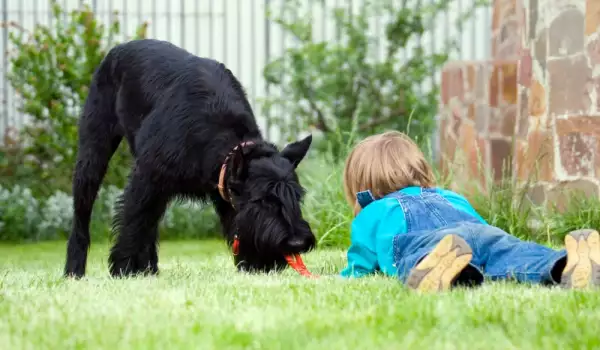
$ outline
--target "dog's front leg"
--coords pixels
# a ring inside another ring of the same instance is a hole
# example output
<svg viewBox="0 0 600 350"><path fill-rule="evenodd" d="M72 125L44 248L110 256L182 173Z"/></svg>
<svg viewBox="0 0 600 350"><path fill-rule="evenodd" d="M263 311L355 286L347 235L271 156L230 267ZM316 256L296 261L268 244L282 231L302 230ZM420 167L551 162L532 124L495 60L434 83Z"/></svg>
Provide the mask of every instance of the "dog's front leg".
<svg viewBox="0 0 600 350"><path fill-rule="evenodd" d="M115 243L111 250L109 258L110 273L114 277L129 276L141 273L146 274L158 274L158 254L157 250L158 230L158 224L165 211L170 197L164 188L157 186L162 181L151 181L148 175L134 169L128 185L118 203L118 208L114 224L117 235Z"/></svg>

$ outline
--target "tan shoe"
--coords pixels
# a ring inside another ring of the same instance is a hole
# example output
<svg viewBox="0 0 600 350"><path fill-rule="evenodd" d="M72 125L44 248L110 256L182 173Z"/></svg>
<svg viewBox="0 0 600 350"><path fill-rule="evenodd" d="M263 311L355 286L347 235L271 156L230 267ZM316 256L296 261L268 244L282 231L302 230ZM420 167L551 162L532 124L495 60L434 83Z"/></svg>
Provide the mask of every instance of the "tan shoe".
<svg viewBox="0 0 600 350"><path fill-rule="evenodd" d="M570 232L565 238L565 246L567 253L567 262L561 277L561 284L562 288L581 289L600 285L600 235L597 230L587 229L583 229Z"/></svg>
<svg viewBox="0 0 600 350"><path fill-rule="evenodd" d="M471 261L472 257L472 249L464 239L454 234L449 234L444 237L425 258L412 269L407 279L407 284L409 288L424 292L436 292L449 290L454 282L462 271L466 268Z"/></svg>

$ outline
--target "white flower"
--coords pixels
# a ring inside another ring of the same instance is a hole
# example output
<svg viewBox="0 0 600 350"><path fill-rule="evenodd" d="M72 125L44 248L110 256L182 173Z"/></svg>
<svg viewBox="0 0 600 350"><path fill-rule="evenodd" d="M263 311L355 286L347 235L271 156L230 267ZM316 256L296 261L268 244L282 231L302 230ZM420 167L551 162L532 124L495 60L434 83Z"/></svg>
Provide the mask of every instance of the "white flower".
<svg viewBox="0 0 600 350"><path fill-rule="evenodd" d="M38 227L39 233L47 237L56 235L58 231L67 232L69 231L71 227L73 214L72 213L72 197L61 191L56 191L53 195L48 198L41 209L41 221Z"/></svg>

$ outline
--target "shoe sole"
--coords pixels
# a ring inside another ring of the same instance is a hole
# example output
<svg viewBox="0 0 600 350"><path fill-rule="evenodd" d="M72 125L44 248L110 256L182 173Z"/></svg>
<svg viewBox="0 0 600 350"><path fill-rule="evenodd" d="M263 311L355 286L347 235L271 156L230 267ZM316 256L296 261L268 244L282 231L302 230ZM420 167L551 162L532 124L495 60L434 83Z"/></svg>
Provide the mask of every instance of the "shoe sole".
<svg viewBox="0 0 600 350"><path fill-rule="evenodd" d="M597 230L587 229L583 229L570 232L565 238L565 246L567 253L567 262L562 274L561 281L561 287L571 289L583 289L600 285L600 235Z"/></svg>
<svg viewBox="0 0 600 350"><path fill-rule="evenodd" d="M451 234L444 237L425 258L412 269L407 279L407 286L412 289L422 292L437 292L449 290L456 279L459 275L471 261L473 253L471 248L465 240L455 234Z"/></svg>

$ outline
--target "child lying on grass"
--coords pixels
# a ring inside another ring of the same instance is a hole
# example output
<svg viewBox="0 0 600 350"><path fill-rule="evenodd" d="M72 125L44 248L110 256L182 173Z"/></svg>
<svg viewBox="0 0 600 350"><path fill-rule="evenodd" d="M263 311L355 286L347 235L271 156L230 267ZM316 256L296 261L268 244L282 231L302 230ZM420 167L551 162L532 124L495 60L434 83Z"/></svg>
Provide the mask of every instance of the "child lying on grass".
<svg viewBox="0 0 600 350"><path fill-rule="evenodd" d="M404 134L392 131L366 138L351 151L344 169L344 188L348 203L354 208L355 216L351 228L351 245L347 253L348 265L340 274L344 277L359 277L379 271L398 278L410 288L421 291L443 291L458 285L480 285L485 277L492 280L515 279L519 282L539 283L548 285L559 284L566 288L583 288L600 284L600 236L596 230L580 230L569 233L565 238L566 249L556 250L536 243L523 241L487 223L472 207L464 197L456 193L435 187L432 169L415 143Z"/></svg>

